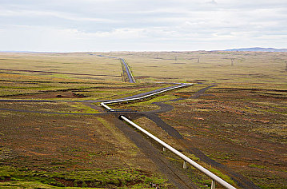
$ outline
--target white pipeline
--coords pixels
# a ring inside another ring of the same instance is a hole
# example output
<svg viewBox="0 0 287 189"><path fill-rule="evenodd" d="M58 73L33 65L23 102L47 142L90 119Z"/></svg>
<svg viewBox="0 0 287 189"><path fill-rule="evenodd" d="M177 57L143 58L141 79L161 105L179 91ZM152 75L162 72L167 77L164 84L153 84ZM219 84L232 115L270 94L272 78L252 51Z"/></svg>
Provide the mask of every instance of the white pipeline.
<svg viewBox="0 0 287 189"><path fill-rule="evenodd" d="M222 179L203 167L192 160L177 150L172 147L153 135L136 124L124 116L120 116L121 120L122 119L151 138L163 146L163 148L169 149L172 152L181 158L186 162L190 164L194 167L202 172L212 179L212 183L213 183L212 187L214 187L214 181L215 181L223 186L228 189L237 189ZM118 100L103 102L102 101L101 106L105 107L108 111L113 111L114 110L105 104L107 104L132 101L137 100L138 100L152 96L171 90L187 86L193 84L180 84L182 85L172 87L162 90L161 91L149 94L142 97L128 99Z"/></svg>

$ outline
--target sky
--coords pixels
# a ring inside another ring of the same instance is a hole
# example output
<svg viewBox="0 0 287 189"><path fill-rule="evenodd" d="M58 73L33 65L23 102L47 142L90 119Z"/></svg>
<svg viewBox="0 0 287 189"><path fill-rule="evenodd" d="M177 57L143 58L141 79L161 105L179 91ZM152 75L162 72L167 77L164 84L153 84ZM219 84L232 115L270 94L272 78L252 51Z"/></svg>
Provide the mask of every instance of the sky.
<svg viewBox="0 0 287 189"><path fill-rule="evenodd" d="M0 0L0 51L25 51L48 52L91 52L114 51L185 51L208 50L217 50L246 47L256 47L287 48L287 0L250 0L246 1L240 0Z"/></svg>

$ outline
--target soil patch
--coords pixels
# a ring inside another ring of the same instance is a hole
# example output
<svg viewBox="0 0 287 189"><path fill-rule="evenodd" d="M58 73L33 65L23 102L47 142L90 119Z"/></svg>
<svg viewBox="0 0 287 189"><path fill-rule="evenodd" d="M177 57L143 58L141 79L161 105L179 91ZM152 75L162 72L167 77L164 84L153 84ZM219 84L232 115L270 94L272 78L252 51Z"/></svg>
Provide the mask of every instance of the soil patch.
<svg viewBox="0 0 287 189"><path fill-rule="evenodd" d="M75 92L71 91L57 91L55 92L45 92L38 94L27 95L23 95L17 96L17 98L22 99L27 99L27 98L31 99L35 98L37 99L41 99L58 98L85 98L86 96L82 94L79 94Z"/></svg>

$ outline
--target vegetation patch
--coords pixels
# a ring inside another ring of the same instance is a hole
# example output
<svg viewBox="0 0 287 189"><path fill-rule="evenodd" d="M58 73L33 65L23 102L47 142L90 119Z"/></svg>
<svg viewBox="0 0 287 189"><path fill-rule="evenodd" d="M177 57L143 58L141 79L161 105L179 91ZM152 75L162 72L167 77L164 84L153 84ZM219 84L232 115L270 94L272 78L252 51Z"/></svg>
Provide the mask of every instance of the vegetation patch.
<svg viewBox="0 0 287 189"><path fill-rule="evenodd" d="M225 52L147 52L135 53L131 52L83 53L1 53L0 94L1 99L53 99L58 103L26 102L1 102L0 136L1 140L0 154L1 166L1 177L0 188L41 188L76 187L148 188L150 182L160 184L161 188L168 187L167 181L152 172L157 172L153 163L122 133L117 130L111 117L101 117L74 115L56 115L23 112L23 110L54 112L94 113L99 112L88 105L72 101L87 100L108 100L122 98L183 82L198 83L191 87L169 92L146 101L117 105L121 109L135 109L139 111L148 111L158 109L152 102L164 102L175 107L172 111L158 114L164 121L176 129L193 146L216 161L225 165L248 178L261 188L283 188L287 185L286 148L287 141L286 134L286 93L287 89L285 53ZM121 67L119 59L106 58L109 56L125 58L130 65L138 83L134 84L121 82ZM137 121L153 133L178 146L184 152L184 147L169 138L168 134L149 120L144 118ZM210 179L195 172L191 178L203 188L210 186ZM198 91L213 84L217 85L198 95ZM170 155L171 161L181 166L182 162ZM222 171L212 170L217 174L224 176ZM178 101L169 101L177 98L188 98ZM8 111L4 109L22 110L22 112ZM235 58L232 66L230 58ZM199 160L190 154L191 159ZM187 169L186 174L192 174Z"/></svg>
<svg viewBox="0 0 287 189"><path fill-rule="evenodd" d="M286 106L281 100L274 96L270 96L267 98L261 98L260 93L270 90L271 86L262 84L251 84L247 83L241 85L237 84L233 86L229 84L220 84L216 87L209 89L206 93L210 93L214 96L201 96L196 99L190 99L177 102L170 102L175 108L170 112L161 114L162 118L171 125L176 126L180 125L177 130L191 141L198 148L213 159L234 169L239 171L244 175L251 179L257 185L264 188L272 188L281 187L286 184L286 167L284 161L286 153L286 115ZM269 182L265 179L270 172L276 172L277 177L272 176L272 182ZM285 85L272 86L272 90L283 90ZM265 162L260 165L259 162ZM256 87L256 91L252 89Z"/></svg>
<svg viewBox="0 0 287 189"><path fill-rule="evenodd" d="M8 187L23 186L32 186L35 188L42 186L47 187L51 186L64 187L80 187L103 188L121 188L125 187L134 188L146 188L150 186L150 182L155 183L165 188L166 184L166 180L159 177L140 170L107 170L103 171L99 170L94 170L66 172L54 172L34 171L27 169L18 169L11 167L3 166L5 167L0 167L0 185Z"/></svg>

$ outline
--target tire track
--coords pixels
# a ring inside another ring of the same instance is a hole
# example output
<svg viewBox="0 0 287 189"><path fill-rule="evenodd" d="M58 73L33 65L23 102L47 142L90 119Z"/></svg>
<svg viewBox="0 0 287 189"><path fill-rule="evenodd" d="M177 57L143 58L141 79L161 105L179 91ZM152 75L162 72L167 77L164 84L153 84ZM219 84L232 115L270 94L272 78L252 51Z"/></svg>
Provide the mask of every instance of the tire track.
<svg viewBox="0 0 287 189"><path fill-rule="evenodd" d="M140 150L150 159L155 163L159 171L166 176L166 177L169 181L171 183L175 186L180 189L195 189L198 187L192 183L188 177L179 170L177 166L175 166L170 162L166 159L166 157L161 154L159 149L157 148L141 134L132 128L131 127L127 127L127 125L116 117L112 117L111 119L114 123L114 125L124 133L126 137L130 139L133 143L135 143Z"/></svg>
<svg viewBox="0 0 287 189"><path fill-rule="evenodd" d="M212 166L226 174L240 186L240 187L248 189L261 189L257 186L251 181L242 175L238 173L237 173L226 166L217 162L216 161L211 159L207 156L200 150L198 148L194 147L192 143L184 138L175 128L168 124L163 121L163 120L156 114L170 111L174 108L169 107L172 105L164 104L164 102L168 102L167 101L163 101L163 102L152 103L157 105L161 108L159 110L143 113L143 115L154 122L171 136L175 138L186 150L189 153L193 154L197 157L202 161ZM189 98L197 98L199 97L209 89L217 85L212 85L199 90L193 95ZM178 98L180 99L170 100L172 101L183 100L183 98Z"/></svg>

